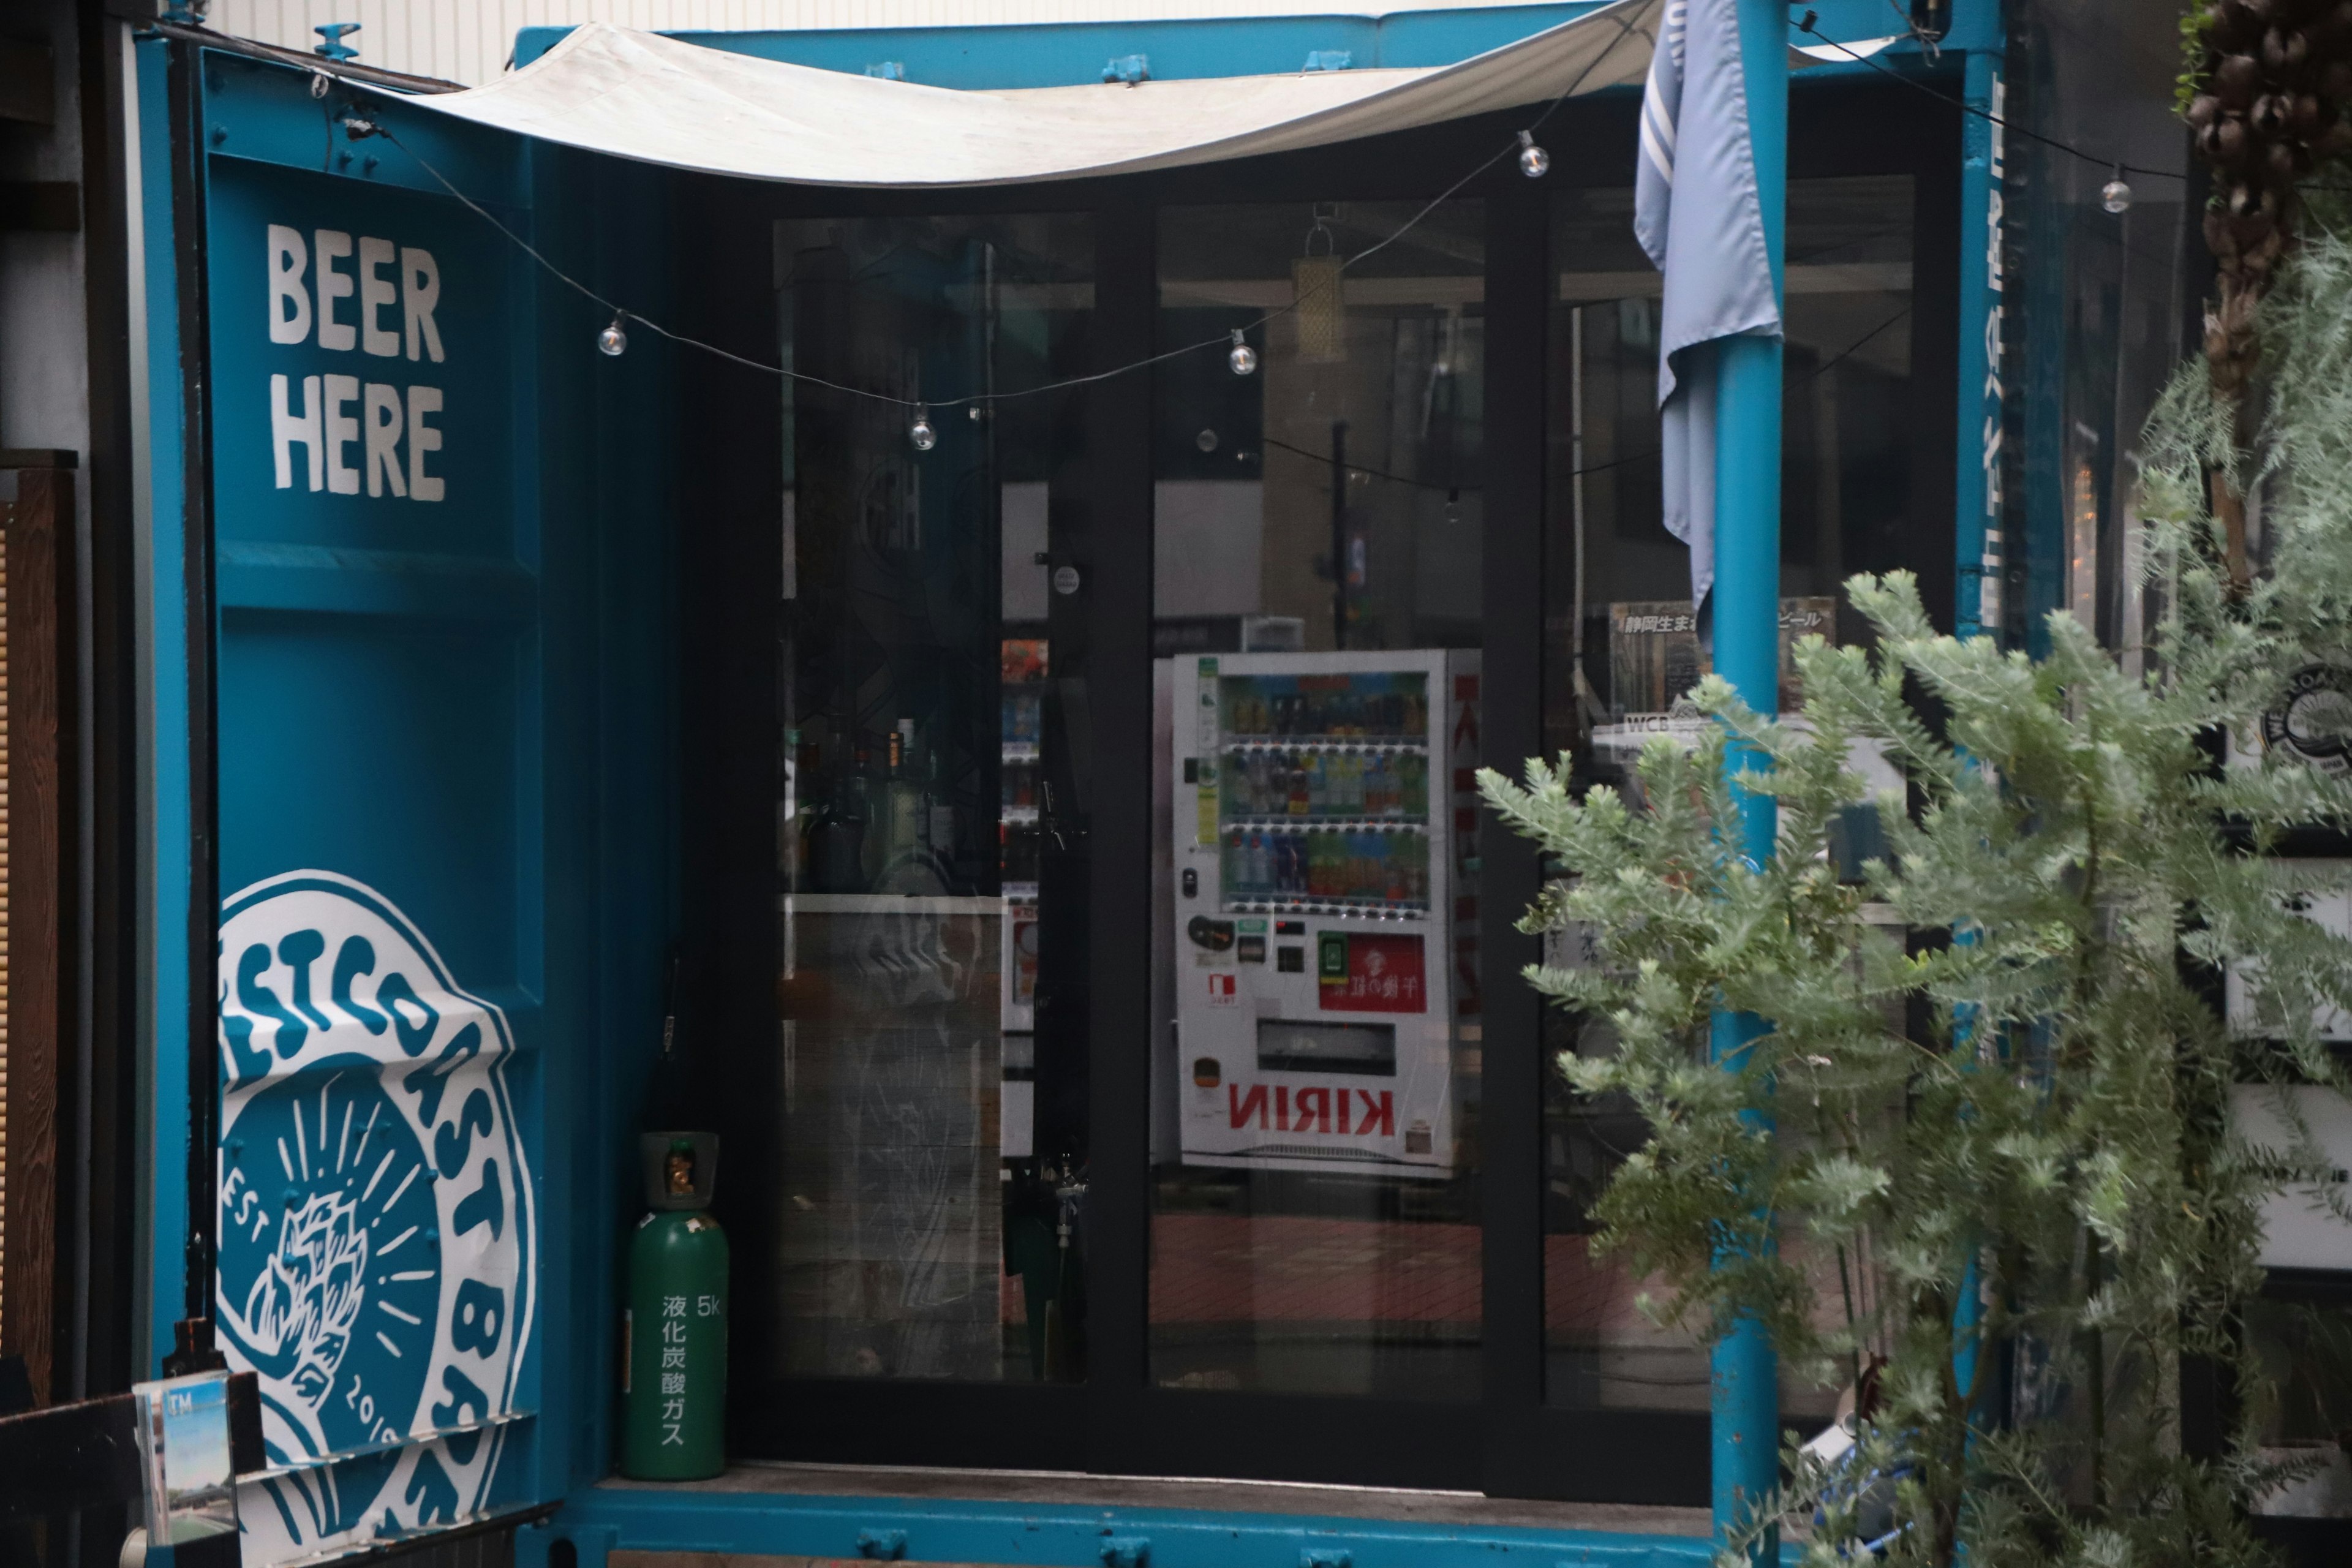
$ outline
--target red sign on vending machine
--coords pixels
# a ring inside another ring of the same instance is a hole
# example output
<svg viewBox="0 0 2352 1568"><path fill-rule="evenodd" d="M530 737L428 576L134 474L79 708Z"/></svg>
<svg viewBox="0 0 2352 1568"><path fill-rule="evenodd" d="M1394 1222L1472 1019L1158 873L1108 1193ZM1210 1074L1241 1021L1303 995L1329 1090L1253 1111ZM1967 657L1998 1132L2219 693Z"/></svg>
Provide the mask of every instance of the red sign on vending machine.
<svg viewBox="0 0 2352 1568"><path fill-rule="evenodd" d="M1326 1011L1418 1013L1427 1011L1428 994L1422 938L1416 935L1394 935L1334 931L1322 934L1318 967L1318 1007Z"/></svg>

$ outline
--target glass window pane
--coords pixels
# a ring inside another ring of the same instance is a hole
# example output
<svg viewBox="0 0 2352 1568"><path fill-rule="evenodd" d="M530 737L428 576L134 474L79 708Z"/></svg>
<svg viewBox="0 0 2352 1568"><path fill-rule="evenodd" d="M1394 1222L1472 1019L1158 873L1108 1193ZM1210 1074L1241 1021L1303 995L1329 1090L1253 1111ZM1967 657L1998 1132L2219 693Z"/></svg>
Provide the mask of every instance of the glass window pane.
<svg viewBox="0 0 2352 1568"><path fill-rule="evenodd" d="M774 1375L1068 1380L1084 1375L1085 1009L1039 1006L1082 961L1064 934L1085 924L1084 835L1057 855L1042 848L1085 761L1069 743L1087 672L1055 647L1046 567L1057 504L1081 456L1073 395L1055 392L983 406L961 400L1040 385L1084 371L1092 239L1083 216L789 221L776 226L779 318L785 364L834 385L787 383L780 662L785 746L778 765L779 961L782 1111L764 1161L777 1237Z"/></svg>
<svg viewBox="0 0 2352 1568"><path fill-rule="evenodd" d="M1663 529L1656 393L1659 279L1633 238L1631 188L1563 189L1556 198L1552 254L1560 276L1550 324L1545 706L1546 752L1573 753L1580 781L1627 786L1630 765L1652 734L1696 729L1681 700L1708 667L1689 595L1688 552ZM1861 632L1840 586L1854 572L1912 568L1952 545L1939 495L1915 481L1918 444L1911 355L1913 188L1907 174L1790 181L1787 237L1781 550L1784 710L1800 698L1784 650L1812 631L1843 642ZM1692 1333L1654 1324L1637 1304L1643 1287L1615 1260L1591 1258L1590 1206L1617 1164L1645 1141L1643 1121L1625 1105L1580 1100L1547 1074L1545 1253L1548 1400L1559 1405L1705 1411L1708 1402L1707 1356ZM1614 1048L1606 1021L1546 1010L1546 1057ZM1828 1415L1836 1395L1784 1377L1781 1405L1790 1415ZM1838 1300L1834 1258L1821 1259L1828 1300Z"/></svg>
<svg viewBox="0 0 2352 1568"><path fill-rule="evenodd" d="M1160 216L1160 346L1213 345L1162 364L1157 386L1155 611L1160 745L1156 783L1156 1017L1150 1344L1151 1379L1161 1386L1439 1399L1476 1398L1483 1313L1476 1174L1479 1066L1474 770L1478 762L1484 332L1483 209L1466 200L1442 204L1396 243L1342 272L1339 260L1404 227L1418 204L1291 204L1166 209ZM1239 328L1257 360L1244 375L1218 342Z"/></svg>

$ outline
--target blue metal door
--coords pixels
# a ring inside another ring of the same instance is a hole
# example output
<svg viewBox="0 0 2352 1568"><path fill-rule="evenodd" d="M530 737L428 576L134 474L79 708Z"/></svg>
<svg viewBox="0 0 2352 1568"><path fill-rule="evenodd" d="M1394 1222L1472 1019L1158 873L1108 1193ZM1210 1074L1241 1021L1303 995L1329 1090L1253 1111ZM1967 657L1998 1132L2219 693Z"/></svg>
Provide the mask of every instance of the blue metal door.
<svg viewBox="0 0 2352 1568"><path fill-rule="evenodd" d="M609 1192L570 1190L575 1149L592 1174L606 1036L645 997L599 970L655 970L644 884L621 892L611 868L656 865L658 852L615 854L596 814L617 805L640 839L660 837L655 812L634 814L599 755L634 710L600 707L598 574L614 567L599 499L544 494L541 469L594 443L598 391L541 385L541 300L528 263L497 225L525 231L547 170L513 140L444 132L413 113L400 141L353 139L343 121L399 108L281 68L205 55L202 116L216 707L220 1105L215 1319L230 1365L259 1373L271 1470L242 1488L247 1563L278 1562L512 1512L603 1473L604 1386L600 1379L609 1240L572 1245L571 1209L600 1212ZM168 1151L157 1156L157 1312L172 1301ZM156 647L168 651L169 529L158 516ZM159 775L171 765L169 651L157 660ZM615 647L653 638L658 599L632 600ZM159 784L159 909L169 910L170 791ZM496 224L440 189L422 156L498 213ZM158 942L157 1016L171 1017L168 943ZM159 1101L173 1080L159 1044Z"/></svg>
<svg viewBox="0 0 2352 1568"><path fill-rule="evenodd" d="M216 1321L232 1363L261 1373L266 1437L287 1473L247 1488L247 1533L268 1557L359 1538L467 1518L499 1503L501 1460L533 1404L527 1382L536 1291L535 1131L519 1112L540 1022L528 947L537 911L527 850L538 645L530 552L516 502L508 263L492 231L450 200L325 174L217 160L208 178L216 527L223 1099Z"/></svg>

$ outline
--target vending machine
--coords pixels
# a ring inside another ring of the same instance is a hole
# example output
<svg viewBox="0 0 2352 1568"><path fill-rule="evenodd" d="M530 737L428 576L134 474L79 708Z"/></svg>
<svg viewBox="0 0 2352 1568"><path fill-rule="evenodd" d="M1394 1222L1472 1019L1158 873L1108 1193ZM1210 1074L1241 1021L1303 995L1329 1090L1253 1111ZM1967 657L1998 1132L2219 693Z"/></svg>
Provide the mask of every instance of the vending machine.
<svg viewBox="0 0 2352 1568"><path fill-rule="evenodd" d="M1174 771L1172 931L1180 1152L1184 1164L1310 1171L1357 1169L1436 1179L1453 1173L1457 1117L1454 1047L1478 1016L1475 850L1480 671L1475 651L1225 654L1175 660L1171 760Z"/></svg>

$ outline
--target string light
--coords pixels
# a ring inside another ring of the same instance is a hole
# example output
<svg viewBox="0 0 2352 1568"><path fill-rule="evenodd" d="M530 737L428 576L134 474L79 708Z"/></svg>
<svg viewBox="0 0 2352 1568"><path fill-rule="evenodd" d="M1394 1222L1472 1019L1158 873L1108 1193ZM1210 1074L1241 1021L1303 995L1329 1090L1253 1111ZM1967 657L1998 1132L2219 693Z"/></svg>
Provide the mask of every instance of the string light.
<svg viewBox="0 0 2352 1568"><path fill-rule="evenodd" d="M2111 179L2101 187L2100 201L2103 210L2111 215L2120 215L2128 210L2132 204L2134 195L2131 185L2125 180L2123 165L2117 164Z"/></svg>
<svg viewBox="0 0 2352 1568"><path fill-rule="evenodd" d="M927 406L918 403L913 421L909 428L909 439L918 451L928 452L935 447L938 435L929 420Z"/></svg>
<svg viewBox="0 0 2352 1568"><path fill-rule="evenodd" d="M1519 168L1525 176L1531 179L1543 177L1550 166L1550 156L1547 150L1534 142L1532 131L1521 130L1518 133L1519 151L1517 160Z"/></svg>
<svg viewBox="0 0 2352 1568"><path fill-rule="evenodd" d="M1514 151L1526 177L1539 178L1549 170L1550 156L1533 136L1610 51L1604 49L1515 140L1474 166L1387 237L1342 260L1349 268L1401 239L1446 200ZM2087 162L2109 163L2070 144L2024 127L1857 52L1820 31L1817 13L1808 8L1795 26L1854 62L1963 112ZM616 310L612 301L561 269L404 143L392 130L346 110L343 123L352 140L377 134L399 146L456 201L481 218L559 280L601 307ZM910 399L847 384L747 357L676 331L640 315L640 323L661 337L751 370L866 400L921 409ZM978 407L1008 398L1040 395L1109 379L1224 343L1227 340L1211 338L1102 371L1005 393L978 394L944 400L943 405ZM2180 172L2116 163L2116 177L2101 191L2102 204L2113 214L2126 210L2134 196L2124 174L2185 179ZM1237 329L1231 333L1228 363L1234 375L1254 374L1258 357ZM609 355L625 352L626 341L617 310L614 325L599 334L599 348ZM1296 302L1266 311L1256 326L1296 309ZM1620 20L1620 39L1633 30L1630 22Z"/></svg>
<svg viewBox="0 0 2352 1568"><path fill-rule="evenodd" d="M347 110L342 122L352 140L380 134L406 153L454 199L479 217L553 277L596 305L616 311L612 324L597 335L600 351L614 357L625 351L626 336L619 323L630 313L557 266L403 142L392 130ZM1517 149L1522 171L1535 178L1549 169L1549 154L1533 142L1533 132L1581 88L1587 77L1612 51L1599 50L1570 84L1549 102L1516 141L1496 150L1423 205L1403 224L1381 239L1339 262L1341 272L1396 243L1464 188ZM1171 349L1105 370L1013 391L975 394L941 400L943 406L968 406L976 419L984 406L1010 398L1036 395L1113 379L1229 342L1228 363L1234 374L1245 377L1255 372L1260 355L1244 339L1244 329L1234 329L1228 341L1213 338ZM861 399L914 408L909 437L919 450L929 450L938 440L924 403L755 360L674 331L639 313L636 321L658 336L751 370ZM1251 325L1259 326L1298 309L1297 300L1266 310ZM1620 42L1634 29L1630 19L1615 19Z"/></svg>
<svg viewBox="0 0 2352 1568"><path fill-rule="evenodd" d="M2091 163L2111 163L2074 145L2006 119L1977 104L1951 95L1863 54L1819 31L1817 11L1807 9L1795 25L1796 30L1813 37L1854 62L1950 107L2026 139ZM2108 187L2123 186L2123 199L2127 206L2132 195L2121 177L2126 173L2186 181L2189 176L2180 172L2114 163L2116 177Z"/></svg>

